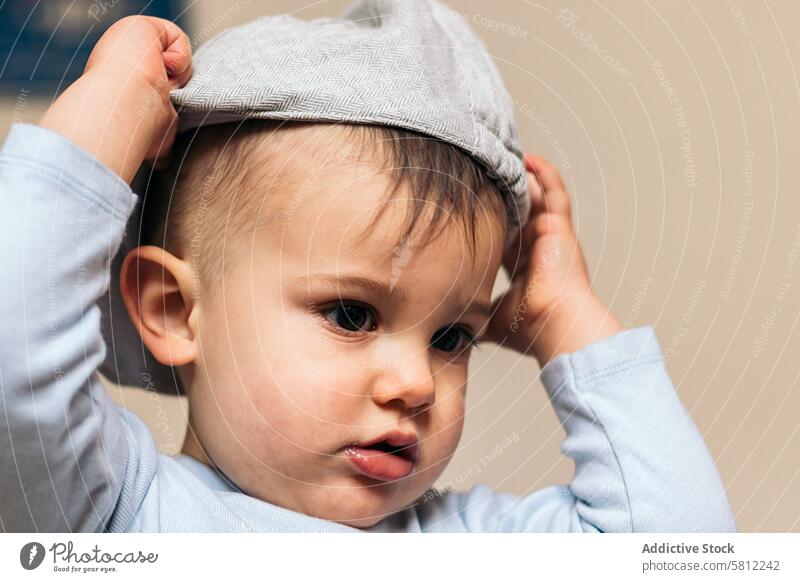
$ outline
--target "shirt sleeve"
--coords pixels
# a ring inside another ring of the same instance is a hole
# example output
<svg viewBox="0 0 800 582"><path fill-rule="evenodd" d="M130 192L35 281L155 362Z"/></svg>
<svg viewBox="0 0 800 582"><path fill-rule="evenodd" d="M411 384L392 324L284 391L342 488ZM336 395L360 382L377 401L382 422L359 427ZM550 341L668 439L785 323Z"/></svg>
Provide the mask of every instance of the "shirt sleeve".
<svg viewBox="0 0 800 582"><path fill-rule="evenodd" d="M95 302L108 289L110 261L118 247L136 197L125 182L88 153L55 132L30 124L13 124L0 153L0 321L0 530L9 531L99 531L124 529L153 478L157 456L156 445L143 422L112 402L96 372L106 353L100 329L100 311Z"/></svg>
<svg viewBox="0 0 800 582"><path fill-rule="evenodd" d="M522 496L494 492L485 485L457 495L456 506L469 531L540 532L736 532L736 527L723 484L704 441L681 402L669 378L653 327L649 326L622 331L573 353L561 354L546 364L541 372L542 382L566 434L560 451L576 463L572 482L567 486L553 486Z"/></svg>

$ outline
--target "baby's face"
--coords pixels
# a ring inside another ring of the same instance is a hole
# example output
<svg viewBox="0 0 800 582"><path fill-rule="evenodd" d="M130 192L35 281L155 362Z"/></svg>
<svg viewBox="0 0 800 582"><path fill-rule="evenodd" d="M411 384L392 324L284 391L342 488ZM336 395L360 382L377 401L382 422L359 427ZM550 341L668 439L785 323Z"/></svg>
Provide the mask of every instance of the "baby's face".
<svg viewBox="0 0 800 582"><path fill-rule="evenodd" d="M488 323L490 296L501 259L503 230L484 216L477 221L475 261L460 223L452 218L439 238L423 246L397 244L406 208L405 199L393 204L364 239L359 237L383 200L389 183L388 174L363 165L349 164L324 173L313 191L291 201L286 227L265 226L226 257L234 257L218 295L200 299L196 309L202 351L190 377L191 429L214 463L245 493L288 509L358 527L367 527L412 503L431 487L454 453L462 431L471 336L480 337ZM403 449L398 455L368 446L382 437Z"/></svg>

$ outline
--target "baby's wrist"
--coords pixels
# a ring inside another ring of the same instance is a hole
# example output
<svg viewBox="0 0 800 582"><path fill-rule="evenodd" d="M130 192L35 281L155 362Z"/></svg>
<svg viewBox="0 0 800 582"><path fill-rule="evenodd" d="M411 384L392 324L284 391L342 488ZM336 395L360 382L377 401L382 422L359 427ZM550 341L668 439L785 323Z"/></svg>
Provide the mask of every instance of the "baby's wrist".
<svg viewBox="0 0 800 582"><path fill-rule="evenodd" d="M137 115L137 111L146 111L148 99L153 100L152 91L144 80L136 75L126 76L120 72L90 70L85 73L64 91L44 113L38 124L63 136L92 155L107 167L129 183L142 162L156 131L153 119L146 115Z"/></svg>
<svg viewBox="0 0 800 582"><path fill-rule="evenodd" d="M541 367L560 354L574 352L617 333L624 329L606 305L592 293L579 301L560 303L551 307L528 328L530 340L530 352L537 360Z"/></svg>

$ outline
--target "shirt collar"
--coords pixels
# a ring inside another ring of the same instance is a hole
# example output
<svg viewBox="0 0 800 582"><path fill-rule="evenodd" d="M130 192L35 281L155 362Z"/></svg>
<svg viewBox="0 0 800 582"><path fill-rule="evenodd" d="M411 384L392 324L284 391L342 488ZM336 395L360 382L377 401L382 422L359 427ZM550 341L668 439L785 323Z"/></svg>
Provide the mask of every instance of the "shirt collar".
<svg viewBox="0 0 800 582"><path fill-rule="evenodd" d="M191 472L213 490L227 492L241 492L222 472L215 468L209 466L185 454L179 454L174 459Z"/></svg>

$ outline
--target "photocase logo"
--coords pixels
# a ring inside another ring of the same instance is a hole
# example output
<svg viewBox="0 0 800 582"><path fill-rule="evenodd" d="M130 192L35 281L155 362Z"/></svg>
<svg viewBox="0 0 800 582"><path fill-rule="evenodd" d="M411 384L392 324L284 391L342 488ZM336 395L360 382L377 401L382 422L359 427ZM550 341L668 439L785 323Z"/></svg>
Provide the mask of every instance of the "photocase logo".
<svg viewBox="0 0 800 582"><path fill-rule="evenodd" d="M20 562L23 568L27 570L32 570L41 565L45 557L45 549L43 545L37 542L30 542L23 546L20 552Z"/></svg>

